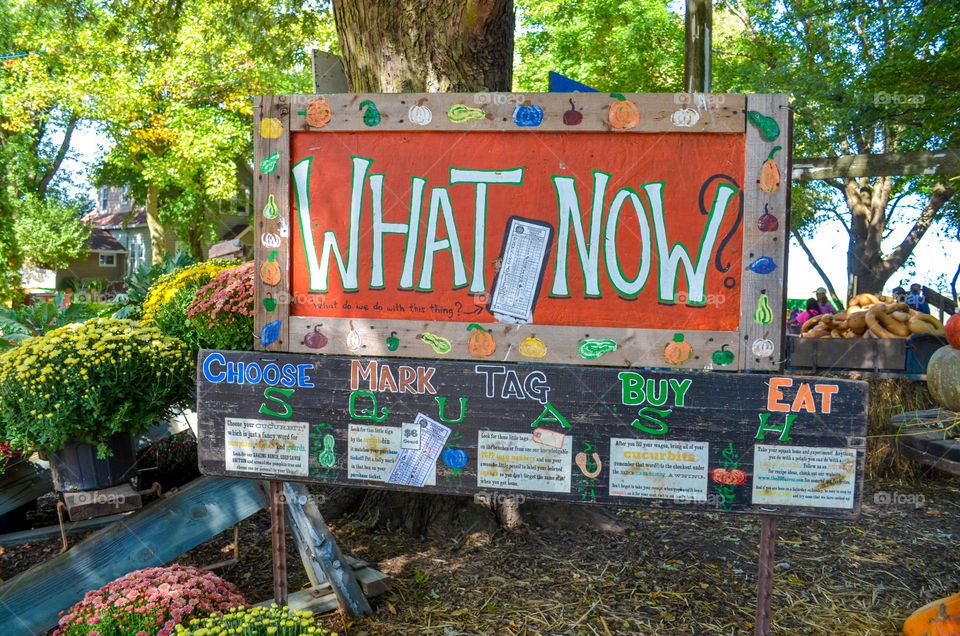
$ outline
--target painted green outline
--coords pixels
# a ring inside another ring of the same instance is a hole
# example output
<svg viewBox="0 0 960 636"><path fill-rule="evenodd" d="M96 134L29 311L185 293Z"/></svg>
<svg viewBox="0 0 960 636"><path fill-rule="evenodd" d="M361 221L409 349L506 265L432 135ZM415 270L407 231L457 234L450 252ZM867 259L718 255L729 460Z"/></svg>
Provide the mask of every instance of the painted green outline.
<svg viewBox="0 0 960 636"><path fill-rule="evenodd" d="M403 263L398 289L414 290L414 283L417 249L419 244L420 222L422 214L423 196L428 179L416 176L411 176L411 191L407 227L417 227L415 232L408 231L407 240L405 244ZM415 210L414 202L418 203Z"/></svg>
<svg viewBox="0 0 960 636"><path fill-rule="evenodd" d="M460 244L453 212L452 201L446 188L442 187L432 187L431 193L421 267L421 275L417 285L417 291L433 291L432 284L432 279L435 255L441 251L450 250L451 259L454 271L453 288L457 289L466 286L468 282ZM436 239L440 215L435 212L442 212L447 237L443 239Z"/></svg>
<svg viewBox="0 0 960 636"><path fill-rule="evenodd" d="M564 222L576 215L574 223L574 237L579 258L585 297L602 298L599 281L599 260L602 247L600 238L603 232L603 207L607 186L613 174L594 169L590 213L590 244L596 251L596 269L594 281L596 293L590 293L584 261L584 250L588 259L592 261L587 244L587 238L584 234L582 213L579 201L579 194L576 187L576 178L563 175L551 175L557 203L558 218L557 235L557 250L555 264L554 281L550 292L552 296L563 297L570 297L567 277L570 229L569 223L564 237ZM561 198L558 184L561 179L564 184L572 182L575 208L565 210L561 208ZM564 262L561 268L561 257Z"/></svg>
<svg viewBox="0 0 960 636"><path fill-rule="evenodd" d="M608 282L623 296L627 298L635 297L641 293L645 287L652 269L652 231L647 215L647 211L639 194L633 188L625 187L617 191L608 209L604 235L604 259ZM616 244L616 235L619 223L613 225L613 238L609 237L612 219L618 220L624 203L631 195L636 199L632 202L638 217L638 224L640 231L642 244L641 263L637 275L632 281L628 281L620 265ZM635 292L630 292L621 287L611 274L612 269L608 252L608 244L612 246L615 264L621 280L624 284L635 284L640 278L645 263L646 271L643 276L643 282ZM615 206L622 193L628 193L616 208L616 215L614 212ZM642 225L639 220L642 219Z"/></svg>
<svg viewBox="0 0 960 636"><path fill-rule="evenodd" d="M372 245L370 266L371 272L369 289L381 289L385 288L383 265L383 253L384 235L393 234L409 235L409 223L383 222L383 187L385 179L385 174L369 174L368 178L372 200L371 209L372 229ZM378 274L380 279L379 285L375 280ZM382 229L378 232L378 223ZM379 259L375 258L379 253Z"/></svg>

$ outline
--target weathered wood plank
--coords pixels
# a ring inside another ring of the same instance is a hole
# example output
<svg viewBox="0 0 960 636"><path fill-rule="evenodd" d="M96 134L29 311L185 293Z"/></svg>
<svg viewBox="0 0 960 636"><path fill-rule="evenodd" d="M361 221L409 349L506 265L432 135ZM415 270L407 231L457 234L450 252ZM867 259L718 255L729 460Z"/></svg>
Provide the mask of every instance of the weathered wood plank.
<svg viewBox="0 0 960 636"><path fill-rule="evenodd" d="M0 535L0 546L6 547L30 543L34 543L61 538L61 532L59 524L38 528ZM121 513L82 521L65 523L65 529L67 536L73 536L101 529L114 523L126 517L130 513Z"/></svg>
<svg viewBox="0 0 960 636"><path fill-rule="evenodd" d="M786 95L748 95L746 109L775 122L780 133L771 139L764 139L758 126L748 124L745 173L743 185L744 200L742 261L745 266L740 291L740 316L739 369L774 371L783 365L786 296L783 278L787 265L787 242L783 231L789 227L789 201L790 183L781 177L790 173L792 138L792 115ZM783 182L771 192L764 191L760 176L762 172L769 173L772 165L778 170ZM768 267L755 270L754 263L766 263ZM775 221L777 225L777 231L769 230Z"/></svg>
<svg viewBox="0 0 960 636"><path fill-rule="evenodd" d="M313 573L311 579L324 580L331 585L340 607L347 615L355 617L368 616L373 612L362 590L312 498L304 485L284 482L283 490L285 501L285 509L290 522L290 527L299 546L303 546L308 558L305 564Z"/></svg>
<svg viewBox="0 0 960 636"><path fill-rule="evenodd" d="M551 131L570 132L615 131L608 118L611 106L621 100L605 93L449 93L358 94L350 93L334 93L322 95L290 95L292 130L297 131L410 131L452 130L456 131L505 130L521 132ZM635 104L639 115L636 125L620 133L666 132L743 134L745 125L744 94L646 94L624 93L623 98ZM542 109L542 119L538 125L515 123L515 114L531 107ZM320 126L311 126L307 121L307 114L321 104L331 112L330 119ZM564 119L564 114L571 109L571 98L581 119Z"/></svg>
<svg viewBox="0 0 960 636"><path fill-rule="evenodd" d="M207 474L494 498L511 497L573 503L851 519L858 515L866 428L867 383L823 378L791 378L757 374L697 373L596 367L204 351L200 353L198 386L200 470Z"/></svg>
<svg viewBox="0 0 960 636"><path fill-rule="evenodd" d="M155 502L124 520L94 534L64 553L14 577L0 586L0 625L4 625L5 634L43 634L55 626L60 612L80 600L85 593L133 570L166 563L258 511L262 505L252 482L245 480L206 477L197 480L167 498Z"/></svg>
<svg viewBox="0 0 960 636"><path fill-rule="evenodd" d="M960 172L960 150L954 149L897 153L849 155L837 157L795 158L791 173L793 181L854 177L902 176L923 175L954 175Z"/></svg>

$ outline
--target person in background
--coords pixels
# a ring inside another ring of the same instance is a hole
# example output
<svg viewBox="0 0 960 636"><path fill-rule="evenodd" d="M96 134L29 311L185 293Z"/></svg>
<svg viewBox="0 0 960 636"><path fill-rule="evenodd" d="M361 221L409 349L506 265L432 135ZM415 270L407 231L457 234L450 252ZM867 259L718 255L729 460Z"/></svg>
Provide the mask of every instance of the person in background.
<svg viewBox="0 0 960 636"><path fill-rule="evenodd" d="M922 313L929 314L930 312L929 305L925 299L921 285L914 283L910 287L910 294L906 296L906 300L905 301L908 305L911 308Z"/></svg>
<svg viewBox="0 0 960 636"><path fill-rule="evenodd" d="M811 318L821 314L820 307L820 303L814 298L809 298L806 302L806 310L798 314L789 320L787 324L789 330L796 326L797 330L796 333L799 333L799 329L805 322Z"/></svg>
<svg viewBox="0 0 960 636"><path fill-rule="evenodd" d="M818 305L819 313L823 314L834 313L838 310L834 306L831 301L829 301L826 295L827 291L824 287L820 287L815 291L816 301Z"/></svg>
<svg viewBox="0 0 960 636"><path fill-rule="evenodd" d="M907 292L903 287L899 286L892 289L892 295L895 303L907 302Z"/></svg>

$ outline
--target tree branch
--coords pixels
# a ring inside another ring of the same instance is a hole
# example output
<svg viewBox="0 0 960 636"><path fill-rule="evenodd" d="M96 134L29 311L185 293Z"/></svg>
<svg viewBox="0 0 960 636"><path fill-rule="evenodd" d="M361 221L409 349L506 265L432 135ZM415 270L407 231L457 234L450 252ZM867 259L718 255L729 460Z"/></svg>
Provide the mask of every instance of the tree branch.
<svg viewBox="0 0 960 636"><path fill-rule="evenodd" d="M63 139L57 152L51 164L41 178L38 184L38 195L41 200L44 199L50 183L60 167L69 148L72 135L80 118L75 114L71 114L70 118L67 124Z"/></svg>
<svg viewBox="0 0 960 636"><path fill-rule="evenodd" d="M841 309L847 305L840 300L829 278L821 267L798 231L795 229L790 231L807 256L809 261L824 282L830 295L837 304L838 309Z"/></svg>
<svg viewBox="0 0 960 636"><path fill-rule="evenodd" d="M939 210L956 193L953 188L938 183L934 186L921 214L907 235L898 247L887 257L882 262L882 272L888 276L901 267L910 255L927 230L933 223Z"/></svg>

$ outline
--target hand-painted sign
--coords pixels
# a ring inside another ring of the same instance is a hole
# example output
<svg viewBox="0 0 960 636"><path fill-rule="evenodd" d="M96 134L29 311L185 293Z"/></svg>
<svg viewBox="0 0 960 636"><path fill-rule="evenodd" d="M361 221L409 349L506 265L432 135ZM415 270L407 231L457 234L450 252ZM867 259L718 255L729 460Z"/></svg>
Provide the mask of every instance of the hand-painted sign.
<svg viewBox="0 0 960 636"><path fill-rule="evenodd" d="M724 347L735 357L728 369L774 369L783 329L782 319L760 324L754 318L761 284L772 313L781 312L787 225L757 224L766 209L786 210L785 193L767 187L773 144L748 122L748 110L785 125L789 112L767 96L691 96L583 93L579 94L474 94L284 96L258 99L256 118L282 122L255 138L259 162L276 156L277 170L259 177L255 209L259 209L257 250L258 292L288 292L281 314L256 316L258 326L281 320L273 350L308 351L320 324L326 339L323 353L473 359L479 332L495 344L482 357L501 360L522 360L521 342L534 337L544 344L544 362L663 366L663 350L679 339L690 354L669 363L685 368L711 368L711 353ZM772 355L756 355L751 345L761 337L775 344ZM614 343L598 356L582 354L598 341ZM322 101L326 118L310 119L310 107ZM789 148L789 141L778 134L776 145ZM397 348L386 348L387 337L396 338Z"/></svg>
<svg viewBox="0 0 960 636"><path fill-rule="evenodd" d="M280 354L251 352L202 351L198 363L199 463L204 474L291 480L408 491L473 495L481 499L512 497L567 502L851 519L859 514L865 449L867 384L863 382L812 377L793 378L756 374L717 374L553 365Z"/></svg>

